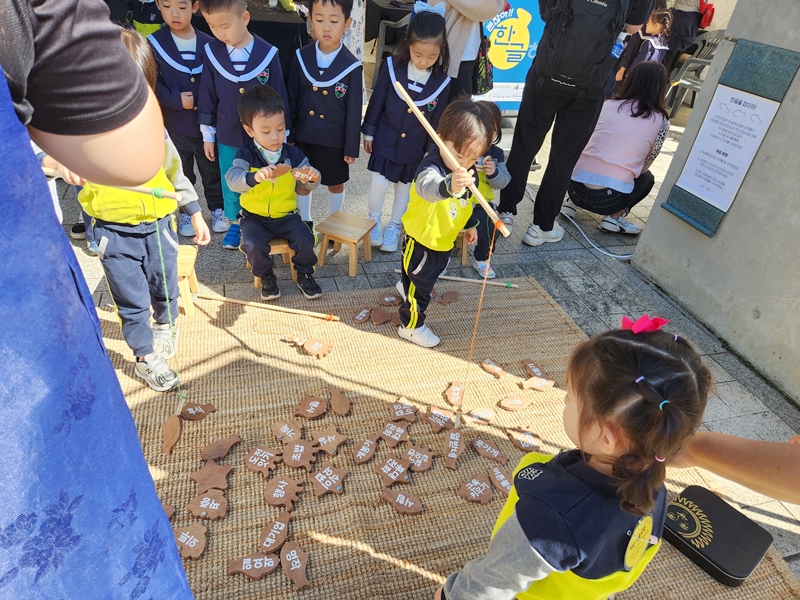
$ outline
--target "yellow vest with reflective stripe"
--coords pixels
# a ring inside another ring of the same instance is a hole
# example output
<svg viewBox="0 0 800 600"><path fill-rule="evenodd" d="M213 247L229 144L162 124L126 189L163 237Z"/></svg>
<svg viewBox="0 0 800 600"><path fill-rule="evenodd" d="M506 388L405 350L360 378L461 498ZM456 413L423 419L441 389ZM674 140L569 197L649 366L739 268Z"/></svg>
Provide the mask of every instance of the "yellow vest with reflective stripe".
<svg viewBox="0 0 800 600"><path fill-rule="evenodd" d="M525 591L517 594L516 600L604 600L612 594L627 589L636 581L661 546L660 541L646 550L643 556L631 571L619 571L598 579L586 579L577 575L571 571L555 572L543 579L535 582ZM492 533L492 537L510 516L514 514L516 504L520 498L513 487L499 515ZM547 463L555 456L532 452L523 457L514 472L514 477L522 469L534 463Z"/></svg>
<svg viewBox="0 0 800 600"><path fill-rule="evenodd" d="M489 184L487 180L487 176L485 170L478 172L478 190L482 195L487 202L491 202L495 198L494 189Z"/></svg>
<svg viewBox="0 0 800 600"><path fill-rule="evenodd" d="M258 215L271 218L280 218L295 212L297 208L296 180L290 171L277 178L275 182L265 181L259 183L248 191L240 194L240 205L249 212ZM251 173L261 170L257 167L250 167Z"/></svg>
<svg viewBox="0 0 800 600"><path fill-rule="evenodd" d="M85 212L94 218L107 222L136 225L142 222L153 222L175 211L177 207L177 200L166 198L158 198L152 195L124 190L117 188L95 184L87 182L78 195L78 199ZM174 192L174 188L167 176L162 166L154 178L142 185L145 187Z"/></svg>
<svg viewBox="0 0 800 600"><path fill-rule="evenodd" d="M452 197L436 202L429 202L417 194L415 183L412 183L408 207L402 219L406 234L413 238L425 247L438 251L450 251L454 246L458 234L468 222L473 210L473 198L461 199Z"/></svg>

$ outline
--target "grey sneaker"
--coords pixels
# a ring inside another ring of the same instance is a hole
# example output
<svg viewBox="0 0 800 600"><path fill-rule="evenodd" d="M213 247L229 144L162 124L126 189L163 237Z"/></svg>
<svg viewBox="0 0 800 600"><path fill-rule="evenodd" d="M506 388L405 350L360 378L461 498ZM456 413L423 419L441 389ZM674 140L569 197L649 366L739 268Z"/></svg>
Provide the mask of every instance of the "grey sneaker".
<svg viewBox="0 0 800 600"><path fill-rule="evenodd" d="M402 297L403 301L407 300L406 299L406 294L403 285L402 280L397 282L395 287L401 297Z"/></svg>
<svg viewBox="0 0 800 600"><path fill-rule="evenodd" d="M224 215L223 209L216 209L212 214L212 230L217 233L221 233L225 232L229 229L230 223L228 219Z"/></svg>
<svg viewBox="0 0 800 600"><path fill-rule="evenodd" d="M422 325L421 327L410 329L405 328L401 326L398 329L398 335L402 338L423 347L429 348L437 346L441 341L439 337L426 325Z"/></svg>
<svg viewBox="0 0 800 600"><path fill-rule="evenodd" d="M137 376L143 379L151 389L162 392L167 391L177 386L180 382L178 375L170 369L164 357L160 354L154 352L145 356L143 361L137 361L135 364L135 372Z"/></svg>
<svg viewBox="0 0 800 600"><path fill-rule="evenodd" d="M622 216L616 218L609 215L603 217L598 226L598 229L610 232L619 233L623 233L631 235L637 235L641 233L641 228L630 222Z"/></svg>
<svg viewBox="0 0 800 600"><path fill-rule="evenodd" d="M376 226L370 231L370 245L374 247L382 246L383 242L383 230L381 216L377 215L369 214L368 218L373 220L376 222Z"/></svg>
<svg viewBox="0 0 800 600"><path fill-rule="evenodd" d="M564 237L564 229L556 222L554 222L552 231L542 231L538 225L531 224L528 228L522 239L523 243L529 246L536 247L548 242L558 242Z"/></svg>
<svg viewBox="0 0 800 600"><path fill-rule="evenodd" d="M392 252L397 251L401 232L401 226L398 224L389 222L386 227L383 234L383 242L380 248L381 251L386 252Z"/></svg>
<svg viewBox="0 0 800 600"><path fill-rule="evenodd" d="M160 324L156 323L153 327L153 334L154 338L153 343L154 352L162 354L167 361L176 355L177 348L178 332L177 327L171 328L169 324Z"/></svg>
<svg viewBox="0 0 800 600"><path fill-rule="evenodd" d="M500 220L505 224L510 234L512 232L512 228L515 214L508 212L502 212L498 214Z"/></svg>
<svg viewBox="0 0 800 600"><path fill-rule="evenodd" d="M496 278L496 274L491 266L488 260L484 261L479 261L473 257L472 260L472 267L480 274L481 278L492 279Z"/></svg>

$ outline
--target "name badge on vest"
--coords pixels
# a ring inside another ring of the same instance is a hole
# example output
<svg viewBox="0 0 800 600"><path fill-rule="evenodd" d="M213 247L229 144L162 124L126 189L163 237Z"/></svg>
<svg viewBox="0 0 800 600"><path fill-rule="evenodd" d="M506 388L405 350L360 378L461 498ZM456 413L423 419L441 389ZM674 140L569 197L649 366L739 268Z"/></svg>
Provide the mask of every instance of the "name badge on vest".
<svg viewBox="0 0 800 600"><path fill-rule="evenodd" d="M427 108L429 112L432 112L437 107L438 103L438 97L437 97L427 104Z"/></svg>
<svg viewBox="0 0 800 600"><path fill-rule="evenodd" d="M267 84L269 80L269 70L270 69L266 68L260 72L257 76L257 81L262 84Z"/></svg>
<svg viewBox="0 0 800 600"><path fill-rule="evenodd" d="M334 89L336 98L342 98L346 95L348 87L347 85L341 82L337 82Z"/></svg>

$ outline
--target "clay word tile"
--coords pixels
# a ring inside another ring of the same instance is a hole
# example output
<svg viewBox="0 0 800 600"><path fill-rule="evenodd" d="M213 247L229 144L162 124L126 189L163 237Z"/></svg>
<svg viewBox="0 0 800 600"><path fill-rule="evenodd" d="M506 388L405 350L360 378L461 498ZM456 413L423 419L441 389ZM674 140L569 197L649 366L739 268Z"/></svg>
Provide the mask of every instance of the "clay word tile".
<svg viewBox="0 0 800 600"><path fill-rule="evenodd" d="M507 461L507 457L497 448L492 444L481 439L477 439L472 442L472 446L479 455L496 461L501 464L505 464Z"/></svg>
<svg viewBox="0 0 800 600"><path fill-rule="evenodd" d="M175 539L180 555L184 558L190 558L195 559L199 558L205 549L207 528L198 523L194 523L188 526L180 528L175 531Z"/></svg>
<svg viewBox="0 0 800 600"><path fill-rule="evenodd" d="M362 464L370 460L376 451L378 436L377 434L372 434L360 443L362 444L356 445L354 452L354 461L358 464Z"/></svg>
<svg viewBox="0 0 800 600"><path fill-rule="evenodd" d="M379 433L378 435L385 440L390 447L394 448L400 443L408 440L410 436L406 432L408 425L406 422L395 422L390 420L385 422L383 429Z"/></svg>
<svg viewBox="0 0 800 600"><path fill-rule="evenodd" d="M290 420L288 421L281 421L270 426L270 429L278 440L285 444L295 440L300 439L302 432L302 426L297 420Z"/></svg>
<svg viewBox="0 0 800 600"><path fill-rule="evenodd" d="M501 467L497 466L492 466L489 471L490 480L496 489L505 496L508 496L512 488L511 475Z"/></svg>
<svg viewBox="0 0 800 600"><path fill-rule="evenodd" d="M215 489L211 489L206 492L199 495L192 499L187 507L187 511L195 517L205 518L212 520L220 519L225 517L228 507L228 503L222 491Z"/></svg>
<svg viewBox="0 0 800 600"><path fill-rule="evenodd" d="M525 452L537 451L541 446L542 443L540 437L533 431L529 429L515 428L506 428L506 433L514 445L519 449Z"/></svg>
<svg viewBox="0 0 800 600"><path fill-rule="evenodd" d="M331 390L331 406L334 412L338 416L345 416L350 412L351 406L351 402L340 390Z"/></svg>
<svg viewBox="0 0 800 600"><path fill-rule="evenodd" d="M407 483L409 479L408 471L409 465L407 461L399 459L393 455L389 454L382 465L375 465L375 472L381 477L384 487L388 487L395 483Z"/></svg>
<svg viewBox="0 0 800 600"><path fill-rule="evenodd" d="M324 415L328 407L328 403L325 399L311 396L306 394L295 410L294 415L312 419L316 419Z"/></svg>
<svg viewBox="0 0 800 600"><path fill-rule="evenodd" d="M409 494L401 493L390 488L383 488L380 497L390 503L399 514L420 514L423 510L423 506L420 500Z"/></svg>
<svg viewBox="0 0 800 600"><path fill-rule="evenodd" d="M332 463L324 463L319 470L313 474L313 483L315 487L315 493L318 498L328 493L342 494L344 490L343 487L343 481L348 472L346 468L335 468Z"/></svg>
<svg viewBox="0 0 800 600"><path fill-rule="evenodd" d="M283 511L273 523L266 525L262 531L259 543L259 547L261 551L267 553L277 551L284 543L288 535L288 525L293 516L290 513Z"/></svg>
<svg viewBox="0 0 800 600"><path fill-rule="evenodd" d="M452 381L445 393L445 398L450 405L458 407L462 404L464 391L463 385L458 381Z"/></svg>
<svg viewBox="0 0 800 600"><path fill-rule="evenodd" d="M397 421L405 421L409 423L414 423L416 420L416 414L419 409L415 406L402 402L395 402L387 405L392 420Z"/></svg>
<svg viewBox="0 0 800 600"><path fill-rule="evenodd" d="M280 455L282 451L277 451L267 447L263 446L254 448L248 455L246 459L245 466L251 471L263 474L267 478L271 471L275 469L278 463L282 460Z"/></svg>
<svg viewBox="0 0 800 600"><path fill-rule="evenodd" d="M298 591L310 585L306 575L306 570L308 562L308 554L304 551L294 542L288 542L284 546L281 552L281 565L283 570L292 581L296 591Z"/></svg>
<svg viewBox="0 0 800 600"><path fill-rule="evenodd" d="M286 511L291 511L293 507L293 502L297 501L299 493L304 490L304 481L287 478L279 478L268 482L264 490L264 496L266 503L272 506L280 506L284 507Z"/></svg>
<svg viewBox="0 0 800 600"><path fill-rule="evenodd" d="M239 436L234 434L226 438L217 440L208 445L201 453L201 457L204 461L217 460L225 457L233 446L241 442Z"/></svg>
<svg viewBox="0 0 800 600"><path fill-rule="evenodd" d="M451 430L448 435L445 447L445 466L452 470L456 470L456 463L458 458L463 451L464 447L463 435L461 431L457 430Z"/></svg>
<svg viewBox="0 0 800 600"><path fill-rule="evenodd" d="M423 472L429 469L433 463L433 457L437 455L434 451L421 445L417 446L411 443L407 448L404 458L410 463L410 469L415 472Z"/></svg>
<svg viewBox="0 0 800 600"><path fill-rule="evenodd" d="M312 442L305 440L296 440L285 447L283 458L284 463L291 468L305 468L309 473L312 469L311 465L315 460L316 454L319 450Z"/></svg>
<svg viewBox="0 0 800 600"><path fill-rule="evenodd" d="M429 412L419 417L423 421L429 424L433 433L438 433L443 429L451 427L454 414L452 411L432 407Z"/></svg>
<svg viewBox="0 0 800 600"><path fill-rule="evenodd" d="M180 415L183 419L191 421L197 421L201 420L210 414L216 411L216 409L213 404L187 404L182 407Z"/></svg>
<svg viewBox="0 0 800 600"><path fill-rule="evenodd" d="M338 447L346 442L348 438L337 430L334 424L320 432L314 432L312 435L315 444L318 445L321 450L330 455L336 455L337 453Z"/></svg>
<svg viewBox="0 0 800 600"><path fill-rule="evenodd" d="M493 375L498 378L502 377L506 374L504 370L490 358L485 358L481 364L481 367L487 372Z"/></svg>
<svg viewBox="0 0 800 600"><path fill-rule="evenodd" d="M462 485L459 490L459 495L470 502L485 504L492 500L492 495L491 486L488 480L483 475L477 475L472 477L464 483Z"/></svg>
<svg viewBox="0 0 800 600"><path fill-rule="evenodd" d="M229 561L227 575L243 574L254 580L260 579L275 570L279 564L279 556L271 554L266 556L260 553L255 553L242 558Z"/></svg>

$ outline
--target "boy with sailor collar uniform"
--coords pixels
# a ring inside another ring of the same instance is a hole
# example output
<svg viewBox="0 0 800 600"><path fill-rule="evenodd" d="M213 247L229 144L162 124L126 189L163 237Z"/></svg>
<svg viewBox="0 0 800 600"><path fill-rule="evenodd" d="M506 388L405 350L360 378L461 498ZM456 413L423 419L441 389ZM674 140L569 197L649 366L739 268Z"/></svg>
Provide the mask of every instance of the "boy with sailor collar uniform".
<svg viewBox="0 0 800 600"><path fill-rule="evenodd" d="M277 48L247 30L250 17L245 0L200 0L200 9L215 38L205 45L204 75L201 81L199 96L199 117L206 156L211 160L218 160L222 176L231 168L236 152L249 140L240 122L236 105L241 94L251 87L266 85L273 87L281 96L286 106L286 134L290 133L288 100ZM231 191L223 176L222 189L226 217L232 222L223 241L223 248L238 249L241 241L241 232L238 219L241 208L238 194Z"/></svg>
<svg viewBox="0 0 800 600"><path fill-rule="evenodd" d="M217 165L206 157L196 111L204 59L204 47L213 38L191 26L191 18L198 8L198 0L157 0L157 5L167 26L157 31L148 37L158 69L156 96L160 105L166 128L180 156L184 173L193 185L196 181L194 166L195 160L203 183L205 199L212 217L212 230L218 233L226 232L229 224L224 215L224 206L221 187L221 174ZM180 213L178 231L182 236L193 237L195 233L188 215Z"/></svg>
<svg viewBox="0 0 800 600"><path fill-rule="evenodd" d="M311 30L316 41L297 50L290 72L288 94L293 127L292 138L311 162L322 174L322 184L328 187L328 215L342 208L344 197L344 183L349 180L349 167L359 155L363 70L362 65L342 43L342 36L351 24L352 0L312 0L310 8ZM298 209L303 220L311 225L310 205L311 195L299 198Z"/></svg>

